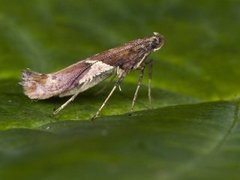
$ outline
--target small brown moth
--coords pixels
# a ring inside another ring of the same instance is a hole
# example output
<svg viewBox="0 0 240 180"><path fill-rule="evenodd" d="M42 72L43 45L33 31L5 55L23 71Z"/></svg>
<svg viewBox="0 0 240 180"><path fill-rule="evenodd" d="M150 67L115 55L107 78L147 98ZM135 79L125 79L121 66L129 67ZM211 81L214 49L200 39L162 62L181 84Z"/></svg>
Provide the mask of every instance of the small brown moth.
<svg viewBox="0 0 240 180"><path fill-rule="evenodd" d="M23 71L22 76L22 81L20 84L23 86L24 92L30 99L46 99L55 96L63 97L68 95L72 97L67 101L54 112L55 115L62 110L66 106L77 97L78 94L96 85L107 78L113 75L118 76L114 86L100 108L93 117L93 119L97 117L117 87L121 91L120 85L126 75L133 70L140 70L140 74L136 90L132 102L131 111L132 111L137 97L140 86L141 86L145 67L148 65L149 69L148 96L151 104L151 76L152 60L147 59L151 52L159 50L164 45L164 37L158 33L154 32L152 36L131 41L123 45L92 56L76 63L62 70L49 74L45 74L34 72L28 69Z"/></svg>

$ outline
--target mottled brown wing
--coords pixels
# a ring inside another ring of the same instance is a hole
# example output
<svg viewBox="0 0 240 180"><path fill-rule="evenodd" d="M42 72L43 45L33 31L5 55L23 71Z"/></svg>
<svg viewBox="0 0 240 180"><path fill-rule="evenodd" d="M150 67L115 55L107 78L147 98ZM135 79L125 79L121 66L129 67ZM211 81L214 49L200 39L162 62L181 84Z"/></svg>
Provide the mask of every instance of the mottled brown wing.
<svg viewBox="0 0 240 180"><path fill-rule="evenodd" d="M31 99L46 99L55 96L72 88L76 86L76 83L78 83L78 79L85 75L84 74L88 72L93 63L88 63L85 61L81 61L77 63L66 68L55 73L47 74L43 74L35 72L32 71L28 69L23 72L22 77L22 81L20 84L23 86L25 95L26 95Z"/></svg>

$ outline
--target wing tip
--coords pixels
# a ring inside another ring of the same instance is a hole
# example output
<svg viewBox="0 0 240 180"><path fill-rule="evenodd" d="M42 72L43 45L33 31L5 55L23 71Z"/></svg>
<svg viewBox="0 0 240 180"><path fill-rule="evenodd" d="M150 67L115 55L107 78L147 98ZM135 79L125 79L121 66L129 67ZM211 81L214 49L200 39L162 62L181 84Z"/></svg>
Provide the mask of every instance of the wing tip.
<svg viewBox="0 0 240 180"><path fill-rule="evenodd" d="M24 93L27 96L31 99L44 99L43 97L43 93L39 87L44 87L44 84L46 80L47 76L46 74L42 74L37 72L35 72L29 69L26 69L22 71L21 80L22 81L18 83L23 87Z"/></svg>

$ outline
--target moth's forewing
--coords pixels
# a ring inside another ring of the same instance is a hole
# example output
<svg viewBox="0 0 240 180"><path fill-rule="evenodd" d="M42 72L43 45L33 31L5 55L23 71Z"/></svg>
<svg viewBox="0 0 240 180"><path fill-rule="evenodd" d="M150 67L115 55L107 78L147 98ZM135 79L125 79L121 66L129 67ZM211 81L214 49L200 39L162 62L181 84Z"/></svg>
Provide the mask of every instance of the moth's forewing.
<svg viewBox="0 0 240 180"><path fill-rule="evenodd" d="M100 61L95 60L91 60L87 59L89 60L82 61L87 64L91 64L91 66L84 71L73 83L73 85L64 92L58 95L60 96L60 97L72 95L76 93L77 92L82 92L96 85L110 76L114 73L115 66L111 66Z"/></svg>
<svg viewBox="0 0 240 180"><path fill-rule="evenodd" d="M60 71L50 74L42 74L34 72L29 70L24 70L22 78L22 84L24 88L24 92L29 98L34 99L46 99L53 96L66 96L74 94L76 91L81 92L86 90L92 87L97 84L101 81L105 79L113 73L114 67L108 65L104 63L93 60L84 60L70 66Z"/></svg>
<svg viewBox="0 0 240 180"><path fill-rule="evenodd" d="M22 84L24 89L24 93L31 99L46 99L50 97L55 96L68 90L74 87L79 78L85 74L92 65L91 63L87 63L83 61L82 61L78 63L70 66L62 70L55 73L49 74L43 74L35 72L29 70L25 70L22 75L22 80L21 84Z"/></svg>

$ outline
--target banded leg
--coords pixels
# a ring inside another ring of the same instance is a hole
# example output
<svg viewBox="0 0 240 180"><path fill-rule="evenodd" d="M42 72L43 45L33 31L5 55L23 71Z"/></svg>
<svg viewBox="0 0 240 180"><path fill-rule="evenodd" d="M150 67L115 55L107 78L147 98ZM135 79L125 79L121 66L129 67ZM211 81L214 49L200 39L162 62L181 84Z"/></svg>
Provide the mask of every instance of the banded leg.
<svg viewBox="0 0 240 180"><path fill-rule="evenodd" d="M76 94L75 94L63 104L56 110L52 113L55 115L58 114L61 110L65 108L68 104L76 98L79 93L78 91Z"/></svg>
<svg viewBox="0 0 240 180"><path fill-rule="evenodd" d="M117 87L119 87L122 80L123 80L124 76L120 76L116 82L114 86L103 103L96 113L91 119L92 121L97 117L98 117L100 113L106 104L107 102L110 98L112 94L113 94Z"/></svg>
<svg viewBox="0 0 240 180"><path fill-rule="evenodd" d="M151 92L151 88L152 74L153 61L151 59L148 64L148 96L150 109L152 106L152 101Z"/></svg>
<svg viewBox="0 0 240 180"><path fill-rule="evenodd" d="M140 87L141 87L144 74L144 71L145 67L144 65L141 69L139 76L137 87L134 94L133 101L132 99L131 112L132 112L137 98Z"/></svg>

